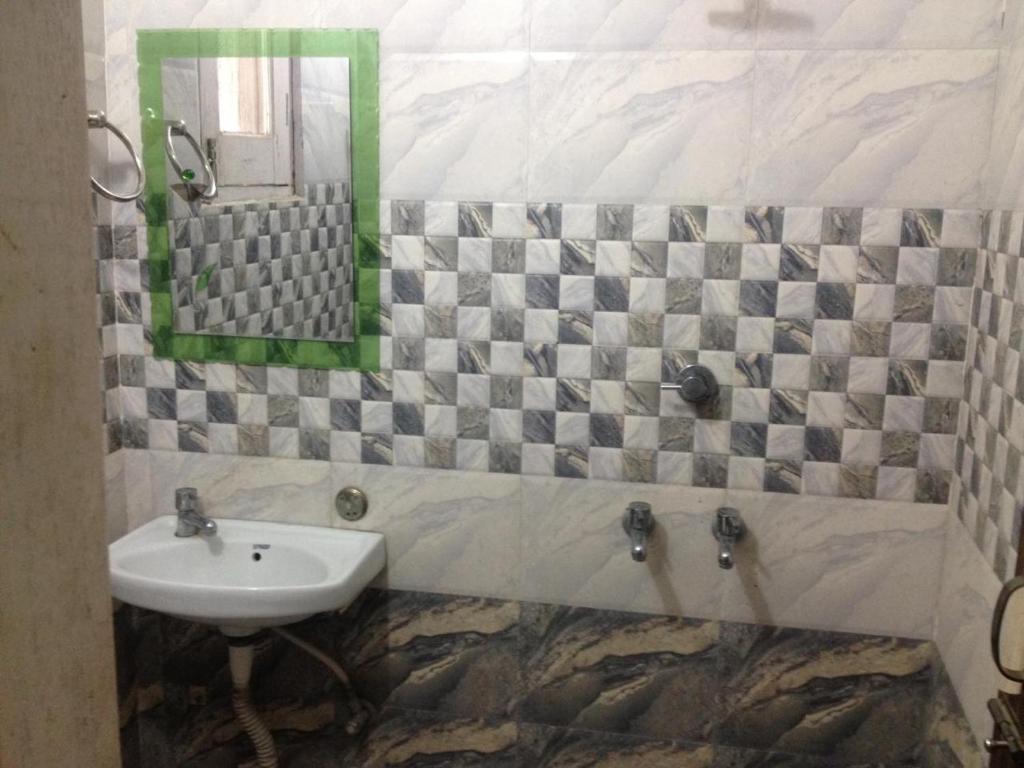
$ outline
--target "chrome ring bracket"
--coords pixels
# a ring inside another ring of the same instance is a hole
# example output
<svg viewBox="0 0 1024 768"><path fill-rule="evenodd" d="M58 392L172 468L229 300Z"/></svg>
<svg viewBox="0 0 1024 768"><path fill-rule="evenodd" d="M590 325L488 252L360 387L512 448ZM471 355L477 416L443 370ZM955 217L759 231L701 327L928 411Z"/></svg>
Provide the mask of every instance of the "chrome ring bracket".
<svg viewBox="0 0 1024 768"><path fill-rule="evenodd" d="M1020 683L1024 683L1024 671L1012 670L1005 667L1002 661L1000 643L1005 612L1011 596L1024 586L1024 576L1019 576L1005 583L998 597L994 610L991 628L991 651L994 662L1000 673L1008 679Z"/></svg>
<svg viewBox="0 0 1024 768"><path fill-rule="evenodd" d="M145 188L145 174L142 160L129 139L118 127L108 121L104 111L88 111L87 116L87 124L90 129L106 129L119 139L127 149L134 163L138 178L136 189L127 194L119 194L106 188L95 177L90 177L91 186L99 194L108 199L119 202L132 202L141 196Z"/></svg>
<svg viewBox="0 0 1024 768"><path fill-rule="evenodd" d="M209 202L215 199L218 191L216 177L210 161L198 142L188 129L184 120L166 120L165 148L168 158L176 174L178 180L191 185L193 178L192 171L184 168L177 157L172 140L174 136L183 137L189 144L202 163L206 181L205 189L196 185L195 189L199 197L204 201Z"/></svg>
<svg viewBox="0 0 1024 768"><path fill-rule="evenodd" d="M335 497L335 507L338 514L347 521L354 522L363 518L367 514L369 503L368 498L365 492L358 488L350 486L343 488Z"/></svg>

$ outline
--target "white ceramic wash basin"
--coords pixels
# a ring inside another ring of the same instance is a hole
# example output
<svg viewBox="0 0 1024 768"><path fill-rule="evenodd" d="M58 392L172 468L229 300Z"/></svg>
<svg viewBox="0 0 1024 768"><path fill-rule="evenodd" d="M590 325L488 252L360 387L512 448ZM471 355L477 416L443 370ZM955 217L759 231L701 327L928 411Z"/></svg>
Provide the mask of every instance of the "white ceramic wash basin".
<svg viewBox="0 0 1024 768"><path fill-rule="evenodd" d="M217 625L229 633L296 622L320 612L345 608L385 566L385 542L380 533L218 518L216 535L176 538L176 517L161 516L114 542L109 548L112 594L126 603L198 622Z"/></svg>

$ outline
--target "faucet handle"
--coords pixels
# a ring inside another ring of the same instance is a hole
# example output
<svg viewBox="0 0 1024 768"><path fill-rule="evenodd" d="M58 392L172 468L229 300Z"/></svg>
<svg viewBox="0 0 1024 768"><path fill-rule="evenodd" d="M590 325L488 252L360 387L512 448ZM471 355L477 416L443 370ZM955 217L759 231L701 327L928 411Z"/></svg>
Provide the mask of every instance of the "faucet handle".
<svg viewBox="0 0 1024 768"><path fill-rule="evenodd" d="M628 530L637 530L649 533L654 528L654 522L651 505L649 503L640 501L633 501L628 504L625 517L623 521L624 527Z"/></svg>
<svg viewBox="0 0 1024 768"><path fill-rule="evenodd" d="M180 511L188 509L195 509L198 503L198 490L194 487L182 487L175 490L175 503L176 509Z"/></svg>
<svg viewBox="0 0 1024 768"><path fill-rule="evenodd" d="M715 400L719 394L719 385L713 372L706 366L698 364L691 364L683 368L679 373L674 383L662 383L660 389L664 391L676 391L684 401L695 404L703 404Z"/></svg>

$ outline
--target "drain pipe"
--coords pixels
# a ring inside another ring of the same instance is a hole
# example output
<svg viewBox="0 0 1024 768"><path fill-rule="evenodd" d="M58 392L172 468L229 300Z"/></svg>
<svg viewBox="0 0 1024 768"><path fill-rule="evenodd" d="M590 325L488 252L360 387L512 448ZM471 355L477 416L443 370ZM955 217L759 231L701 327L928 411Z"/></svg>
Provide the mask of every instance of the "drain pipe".
<svg viewBox="0 0 1024 768"><path fill-rule="evenodd" d="M229 637L229 664L233 686L232 705L237 719L255 747L258 768L278 768L279 764L272 734L260 718L251 701L250 682L254 653L253 636L247 637Z"/></svg>

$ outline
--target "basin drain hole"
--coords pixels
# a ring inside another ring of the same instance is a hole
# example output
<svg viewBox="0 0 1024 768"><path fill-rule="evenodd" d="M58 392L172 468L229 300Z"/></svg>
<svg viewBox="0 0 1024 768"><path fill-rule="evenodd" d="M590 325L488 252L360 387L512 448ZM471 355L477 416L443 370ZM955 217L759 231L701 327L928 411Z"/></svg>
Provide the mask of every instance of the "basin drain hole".
<svg viewBox="0 0 1024 768"><path fill-rule="evenodd" d="M252 554L252 558L253 560L258 562L262 559L262 555L257 552Z"/></svg>

